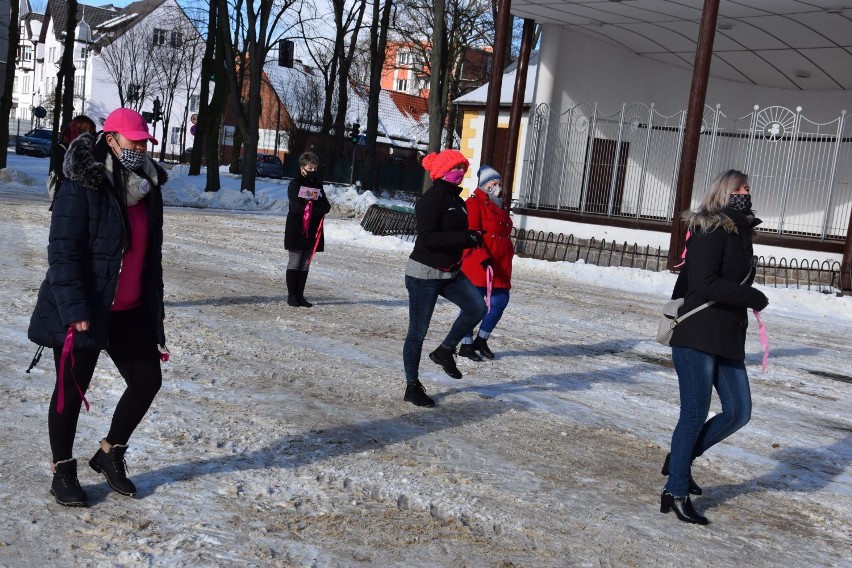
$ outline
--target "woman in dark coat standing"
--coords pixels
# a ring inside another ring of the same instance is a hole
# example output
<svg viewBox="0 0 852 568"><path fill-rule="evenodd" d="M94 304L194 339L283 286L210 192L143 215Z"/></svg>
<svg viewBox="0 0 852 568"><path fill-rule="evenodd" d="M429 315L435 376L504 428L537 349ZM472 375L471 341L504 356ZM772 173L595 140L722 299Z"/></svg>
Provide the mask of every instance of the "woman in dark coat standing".
<svg viewBox="0 0 852 568"><path fill-rule="evenodd" d="M289 206L285 229L285 249L289 251L289 256L286 274L289 306L310 308L313 304L305 299L304 292L309 269L314 252L324 251L324 235L322 224L324 216L329 213L331 206L324 191L322 180L317 170L319 161L318 156L312 152L305 152L299 158L299 173L290 183L288 187Z"/></svg>
<svg viewBox="0 0 852 568"><path fill-rule="evenodd" d="M674 330L671 340L673 360L678 377L680 396L680 417L672 437L671 453L665 459L662 474L670 476L661 497L661 512L666 513L673 508L680 521L708 525L707 519L696 512L691 503L689 494L699 495L703 492L691 477L691 465L694 459L744 426L751 417L751 396L744 362L748 309L762 310L769 304L766 295L751 287L754 276L752 237L753 227L761 222L753 214L747 175L730 169L718 176L700 207L694 212L687 212L685 216L691 236L687 241L686 259L671 298L685 298L678 314L684 314L709 301L716 302L682 321ZM707 420L713 388L718 393L723 411Z"/></svg>
<svg viewBox="0 0 852 568"><path fill-rule="evenodd" d="M49 410L48 425L54 473L51 491L58 503L68 506L86 506L88 497L79 484L73 446L79 413L101 351L105 349L128 385L114 412L110 428L89 464L97 472L103 474L112 490L131 497L137 490L126 475L125 458L128 440L145 415L162 383L160 361L167 359L165 346L162 262L163 209L161 187L167 180L166 172L146 155L147 141L157 142L148 132L145 120L136 112L122 107L107 116L103 132L97 137L85 133L72 142L63 161L66 180L56 194L49 235L47 276L40 288L28 334L33 343L53 349L57 378Z"/></svg>
<svg viewBox="0 0 852 568"><path fill-rule="evenodd" d="M489 267L492 274L490 305L474 340L472 332L465 336L459 349L459 355L475 361L482 361L481 356L490 359L496 357L487 344L491 333L499 322L509 302L514 248L510 237L513 226L508 210L503 207L502 186L502 176L488 165L482 165L478 171L478 186L473 195L467 199L469 229L480 231L483 237L483 246L468 250L464 256L462 270L483 296L487 296L488 274Z"/></svg>
<svg viewBox="0 0 852 568"><path fill-rule="evenodd" d="M458 306L461 311L444 340L428 357L454 379L462 379L454 358L455 348L466 334L485 316L486 307L481 295L461 270L463 250L482 245L482 237L479 231L469 230L465 202L460 196L460 185L469 166L468 161L459 150L448 149L426 156L422 163L433 181L432 186L420 197L415 206L417 234L413 251L405 267L405 283L409 298L409 325L403 348L403 360L406 382L404 400L417 406L432 407L435 401L427 395L419 379L419 366L423 344L438 297L444 297Z"/></svg>

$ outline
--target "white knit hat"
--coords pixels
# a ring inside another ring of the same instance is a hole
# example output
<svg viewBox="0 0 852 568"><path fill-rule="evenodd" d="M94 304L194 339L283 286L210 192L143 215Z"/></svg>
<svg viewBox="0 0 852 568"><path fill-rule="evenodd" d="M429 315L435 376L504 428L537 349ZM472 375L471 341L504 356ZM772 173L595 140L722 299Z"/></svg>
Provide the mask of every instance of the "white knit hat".
<svg viewBox="0 0 852 568"><path fill-rule="evenodd" d="M495 169L488 165L482 165L479 169L477 173L478 179L478 187L482 188L490 181L498 180L502 180L502 176Z"/></svg>

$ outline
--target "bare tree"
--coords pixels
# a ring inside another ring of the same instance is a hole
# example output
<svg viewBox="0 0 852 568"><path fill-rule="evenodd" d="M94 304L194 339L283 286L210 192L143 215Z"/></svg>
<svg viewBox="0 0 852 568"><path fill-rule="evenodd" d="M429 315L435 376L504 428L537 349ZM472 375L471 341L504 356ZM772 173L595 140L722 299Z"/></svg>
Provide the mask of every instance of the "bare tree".
<svg viewBox="0 0 852 568"><path fill-rule="evenodd" d="M370 34L369 59L370 63L369 94L366 130L366 159L363 178L367 188L373 189L375 184L376 142L378 134L379 113L378 109L381 90L381 79L385 64L385 57L392 9L394 4L394 0L385 0L380 8L380 0L374 0Z"/></svg>
<svg viewBox="0 0 852 568"><path fill-rule="evenodd" d="M20 40L19 7L16 1L12 0L8 36L8 46L5 58L6 62L4 90L0 99L0 117L8 117L11 111L14 76L16 67L15 63ZM9 120L2 120L0 126L0 169L5 168L7 164L7 157L9 137Z"/></svg>
<svg viewBox="0 0 852 568"><path fill-rule="evenodd" d="M220 16L229 13L227 0L216 0L219 4L219 27L222 36L227 36L229 40L224 42L223 49L226 62L225 71L232 93L233 107L238 129L242 132L244 147L243 161L248 164L254 164L256 160L259 135L258 128L261 109L261 84L263 67L270 50L285 35L281 28L286 28L284 17L297 0L255 0L243 3L243 0L235 0L232 6L235 14L245 15L244 35L240 40L248 61L237 67L236 58L238 43L231 40L229 33L229 19ZM255 167L244 167L242 174L242 188L254 193L256 173ZM247 77L247 89L241 89L239 76Z"/></svg>
<svg viewBox="0 0 852 568"><path fill-rule="evenodd" d="M157 67L151 64L151 55L155 41L155 25L148 20L136 21L135 19L116 30L115 36L109 37L104 36L99 45L99 55L111 83L115 85L121 105L140 112L145 101L154 92L157 79ZM133 93L128 92L132 84L135 88Z"/></svg>

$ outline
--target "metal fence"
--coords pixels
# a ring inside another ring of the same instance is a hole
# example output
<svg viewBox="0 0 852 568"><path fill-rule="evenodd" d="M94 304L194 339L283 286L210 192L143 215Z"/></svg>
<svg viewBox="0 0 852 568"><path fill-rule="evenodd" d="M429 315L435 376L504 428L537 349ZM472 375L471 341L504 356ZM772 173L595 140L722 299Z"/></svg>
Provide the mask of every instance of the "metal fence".
<svg viewBox="0 0 852 568"><path fill-rule="evenodd" d="M671 222L686 111L667 116L644 104L623 105L619 112L603 115L596 105L581 103L556 117L546 105L539 105L533 116L519 205L526 208ZM846 120L846 110L829 123L816 123L801 115L801 106L794 111L778 106L755 108L746 116L731 119L717 107L705 107L693 188L692 207L699 205L717 172L733 168L748 172L757 215L764 221L758 231L839 240L844 240L852 206L852 121Z"/></svg>
<svg viewBox="0 0 852 568"><path fill-rule="evenodd" d="M664 271L667 265L668 251L662 248L594 239L579 239L573 236L520 229L513 229L512 236L516 255L550 261L582 262L600 266L637 268L654 271ZM836 261L814 261L769 257L759 257L755 282L769 286L799 288L841 294L841 264ZM374 205L368 209L360 224L364 229L377 235L393 235L412 242L416 235L416 220L414 214ZM847 277L852 279L852 267L846 267Z"/></svg>

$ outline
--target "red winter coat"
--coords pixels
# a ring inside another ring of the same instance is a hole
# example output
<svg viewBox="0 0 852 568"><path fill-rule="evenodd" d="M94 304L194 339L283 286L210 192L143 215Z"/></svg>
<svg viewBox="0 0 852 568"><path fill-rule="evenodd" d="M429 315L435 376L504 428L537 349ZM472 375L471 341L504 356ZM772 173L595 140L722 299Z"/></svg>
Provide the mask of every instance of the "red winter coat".
<svg viewBox="0 0 852 568"><path fill-rule="evenodd" d="M475 286L486 287L485 269L480 264L487 259L491 259L493 263L493 288L511 289L512 262L514 254L513 245L510 236L513 225L508 211L497 206L483 190L477 188L472 196L466 200L469 229L483 231L483 246L467 250L463 259L462 271Z"/></svg>

